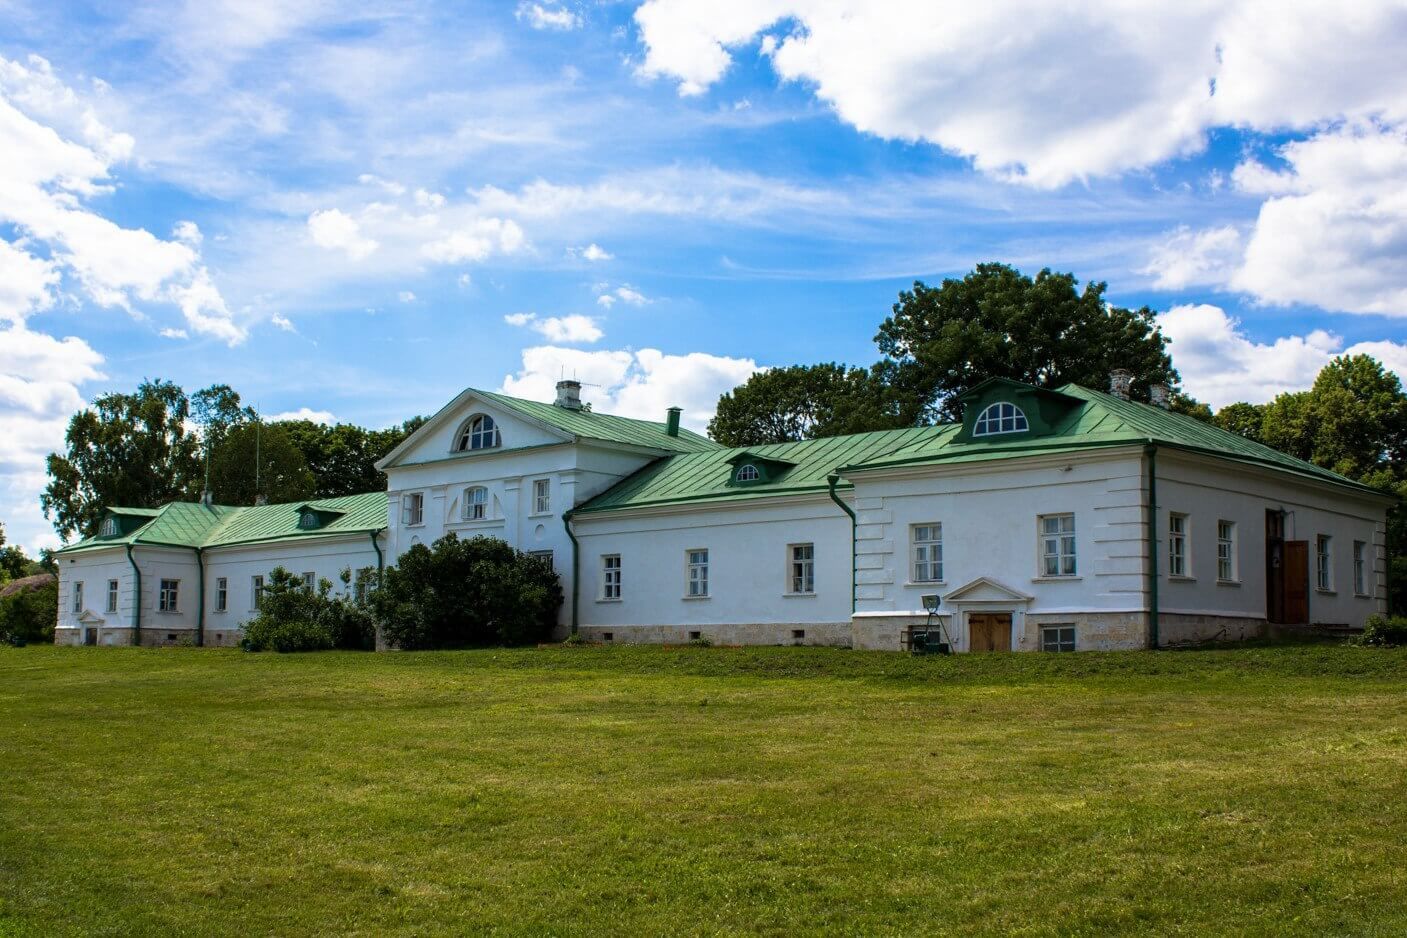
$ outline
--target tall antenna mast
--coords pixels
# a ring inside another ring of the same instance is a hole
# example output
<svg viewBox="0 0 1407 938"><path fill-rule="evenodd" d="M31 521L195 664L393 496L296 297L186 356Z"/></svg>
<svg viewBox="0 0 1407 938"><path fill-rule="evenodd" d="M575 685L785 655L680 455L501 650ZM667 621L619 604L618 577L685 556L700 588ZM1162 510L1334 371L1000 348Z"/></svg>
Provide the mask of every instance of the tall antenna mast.
<svg viewBox="0 0 1407 938"><path fill-rule="evenodd" d="M262 417L256 404L256 483L255 504L258 505L262 494L260 473L261 469L261 441Z"/></svg>

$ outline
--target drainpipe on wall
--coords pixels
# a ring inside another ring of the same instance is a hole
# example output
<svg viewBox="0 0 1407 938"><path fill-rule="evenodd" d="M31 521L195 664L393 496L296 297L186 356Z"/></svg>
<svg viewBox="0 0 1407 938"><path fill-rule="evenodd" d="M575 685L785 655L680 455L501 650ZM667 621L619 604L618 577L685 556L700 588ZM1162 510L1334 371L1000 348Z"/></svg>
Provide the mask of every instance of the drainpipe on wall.
<svg viewBox="0 0 1407 938"><path fill-rule="evenodd" d="M1156 650L1159 646L1159 599L1158 586L1159 582L1158 559L1158 511L1156 481L1156 461L1157 445L1150 442L1145 449L1148 460L1148 492L1147 515L1149 558L1149 647Z"/></svg>
<svg viewBox="0 0 1407 938"><path fill-rule="evenodd" d="M370 537L372 545L377 557L377 564L378 582L384 566L384 560L383 553L378 542L378 536L387 529L383 528L371 532Z"/></svg>
<svg viewBox="0 0 1407 938"><path fill-rule="evenodd" d="M579 620L578 616L579 588L579 543L572 529L571 522L574 510L569 510L562 515L565 530L572 545L572 580L570 636L576 636L578 632Z"/></svg>
<svg viewBox="0 0 1407 938"><path fill-rule="evenodd" d="M857 602L857 520L855 512L837 494L836 487L840 479L839 473L833 473L827 476L828 491L830 498L850 517L852 529L852 591L852 616L856 610Z"/></svg>
<svg viewBox="0 0 1407 938"><path fill-rule="evenodd" d="M197 547L194 549L197 561L199 574L199 581L198 594L199 602L196 643L198 647L204 647L205 603L205 569L203 563L203 548Z"/></svg>
<svg viewBox="0 0 1407 938"><path fill-rule="evenodd" d="M133 554L133 545L129 543L126 547L126 555L134 574L134 604L132 622L133 639L132 643L135 647L140 645L142 588L141 587L141 572L135 561Z"/></svg>

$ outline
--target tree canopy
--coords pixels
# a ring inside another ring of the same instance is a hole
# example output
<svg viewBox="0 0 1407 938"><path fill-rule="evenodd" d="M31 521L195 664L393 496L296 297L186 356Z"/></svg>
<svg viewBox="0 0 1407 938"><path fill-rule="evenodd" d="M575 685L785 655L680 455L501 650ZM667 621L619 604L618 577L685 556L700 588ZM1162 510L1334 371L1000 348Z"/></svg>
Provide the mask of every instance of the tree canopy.
<svg viewBox="0 0 1407 938"><path fill-rule="evenodd" d="M905 421L883 383L873 372L832 363L808 366L802 365L760 371L720 399L716 414L707 428L712 438L726 446L744 446L791 441L903 426Z"/></svg>
<svg viewBox="0 0 1407 938"><path fill-rule="evenodd" d="M316 494L316 481L302 453L279 424L243 423L227 431L222 442L210 456L210 485L214 499L218 504L247 505L255 504L259 497L274 503L307 500Z"/></svg>

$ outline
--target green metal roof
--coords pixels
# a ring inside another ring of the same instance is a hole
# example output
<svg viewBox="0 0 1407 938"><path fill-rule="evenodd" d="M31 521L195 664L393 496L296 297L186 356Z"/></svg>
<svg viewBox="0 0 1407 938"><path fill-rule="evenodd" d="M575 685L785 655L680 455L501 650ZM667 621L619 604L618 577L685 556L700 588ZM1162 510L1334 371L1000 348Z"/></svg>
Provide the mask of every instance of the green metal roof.
<svg viewBox="0 0 1407 938"><path fill-rule="evenodd" d="M824 491L831 472L851 473L896 466L974 462L1081 451L1102 446L1139 445L1151 442L1278 470L1364 492L1376 491L1330 471L1181 414L1073 385L1066 385L1057 391L1079 402L1041 435L1012 434L961 441L962 425L957 423L671 456L656 461L579 507L578 514L706 501L729 502ZM797 465L774 481L739 486L731 483L733 466L742 455L791 461ZM838 488L850 488L851 483L842 479Z"/></svg>
<svg viewBox="0 0 1407 938"><path fill-rule="evenodd" d="M871 432L796 442L734 448L717 448L710 451L669 456L648 465L579 507L577 513L590 513L652 505L687 503L703 500L737 501L826 491L828 475L840 465L870 459L952 433L952 425ZM773 481L745 486L732 485L734 463L744 454L754 458L795 464Z"/></svg>
<svg viewBox="0 0 1407 938"><path fill-rule="evenodd" d="M538 420L577 437L682 452L695 452L722 449L719 445L707 437L680 427L677 436L668 435L665 423L617 416L586 410L573 410L552 404L522 399L494 392L471 389L472 393L507 409Z"/></svg>
<svg viewBox="0 0 1407 938"><path fill-rule="evenodd" d="M339 498L249 507L238 507L179 502L170 503L159 509L110 508L111 514L150 514L153 520L124 536L87 538L60 551L66 553L133 544L195 548L209 548L296 538L312 538L343 534L365 533L387 527L387 495L382 491ZM302 508L310 508L332 518L318 529L303 529L298 526Z"/></svg>

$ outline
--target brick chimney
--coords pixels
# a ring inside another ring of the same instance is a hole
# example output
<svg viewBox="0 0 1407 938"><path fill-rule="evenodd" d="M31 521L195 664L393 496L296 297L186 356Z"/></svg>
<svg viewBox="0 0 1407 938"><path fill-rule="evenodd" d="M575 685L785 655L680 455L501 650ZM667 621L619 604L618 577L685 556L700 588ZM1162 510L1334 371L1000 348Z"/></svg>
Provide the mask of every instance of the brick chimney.
<svg viewBox="0 0 1407 938"><path fill-rule="evenodd" d="M1112 396L1125 400L1129 400L1133 378L1133 374L1126 369L1118 368L1111 371L1109 381L1110 381L1109 392Z"/></svg>
<svg viewBox="0 0 1407 938"><path fill-rule="evenodd" d="M1156 383L1151 385L1149 389L1150 395L1150 401L1153 405L1165 410L1170 409L1171 395L1170 389L1166 384Z"/></svg>
<svg viewBox="0 0 1407 938"><path fill-rule="evenodd" d="M556 398L554 402L555 406L571 410L580 410L582 406L580 395L581 383L575 380L565 379L556 383Z"/></svg>

